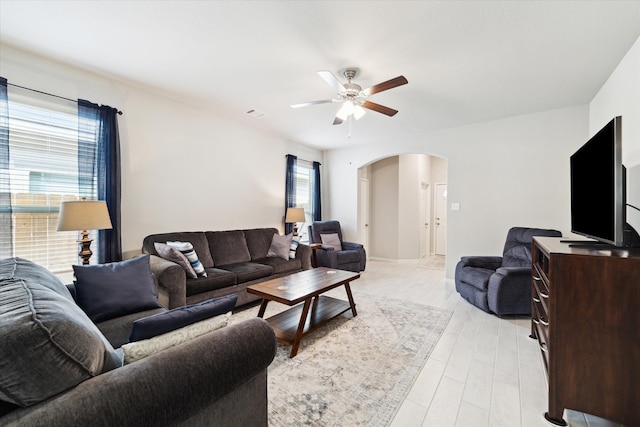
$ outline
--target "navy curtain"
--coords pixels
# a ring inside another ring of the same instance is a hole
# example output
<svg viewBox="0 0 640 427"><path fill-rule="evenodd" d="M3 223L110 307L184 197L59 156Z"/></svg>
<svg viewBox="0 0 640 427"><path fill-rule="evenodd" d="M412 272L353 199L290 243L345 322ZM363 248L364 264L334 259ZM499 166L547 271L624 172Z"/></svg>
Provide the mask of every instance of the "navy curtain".
<svg viewBox="0 0 640 427"><path fill-rule="evenodd" d="M312 221L321 221L321 190L320 167L321 163L314 161L313 164L313 192L312 213Z"/></svg>
<svg viewBox="0 0 640 427"><path fill-rule="evenodd" d="M285 219L286 217L286 212L289 207L296 207L295 177L295 171L297 163L297 157L292 155L286 155L286 177L285 200ZM285 222L285 234L293 233L294 224Z"/></svg>
<svg viewBox="0 0 640 427"><path fill-rule="evenodd" d="M120 161L120 147L117 118L117 109L107 106L100 106L85 100L78 100L79 139L78 144L78 159L80 195L84 196L92 193L93 179L96 178L97 192L97 199L106 201L113 229L107 230L99 230L97 242L98 263L122 261L121 232L121 184Z"/></svg>
<svg viewBox="0 0 640 427"><path fill-rule="evenodd" d="M0 259L13 256L12 240L12 211L10 185L9 162L9 125L8 108L7 79L0 77Z"/></svg>

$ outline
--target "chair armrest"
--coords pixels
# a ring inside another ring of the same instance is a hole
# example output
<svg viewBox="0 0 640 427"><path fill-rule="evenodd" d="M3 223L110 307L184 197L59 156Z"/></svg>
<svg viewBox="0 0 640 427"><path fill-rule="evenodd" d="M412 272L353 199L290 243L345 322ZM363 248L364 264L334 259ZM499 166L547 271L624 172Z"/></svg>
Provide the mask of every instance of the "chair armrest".
<svg viewBox="0 0 640 427"><path fill-rule="evenodd" d="M524 277L528 280L532 279L531 278L532 267L501 267L496 270L496 273L500 274L504 277L520 278ZM530 280L528 284L530 285Z"/></svg>
<svg viewBox="0 0 640 427"><path fill-rule="evenodd" d="M296 250L295 258L301 260L302 268L304 270L308 270L312 268L311 263L311 248L305 244L299 243Z"/></svg>
<svg viewBox="0 0 640 427"><path fill-rule="evenodd" d="M36 427L41 426L165 426L188 425L204 413L214 412L221 398L241 387L258 375L264 375L264 392L266 401L266 370L274 358L276 351L276 338L271 328L263 319L253 318L204 335L193 340L92 378L67 391L31 407L16 409L0 419L0 425L7 421L11 425Z"/></svg>
<svg viewBox="0 0 640 427"><path fill-rule="evenodd" d="M496 256L463 256L460 261L467 266L473 267L484 268L488 269L495 270L501 267L502 263L502 257Z"/></svg>
<svg viewBox="0 0 640 427"><path fill-rule="evenodd" d="M186 306L186 273L182 267L176 263L167 260L155 255L150 255L150 264L151 270L156 280L158 293L158 297L160 304L169 309Z"/></svg>
<svg viewBox="0 0 640 427"><path fill-rule="evenodd" d="M328 251L333 251L336 249L332 246L325 245L321 245L320 248L321 250Z"/></svg>
<svg viewBox="0 0 640 427"><path fill-rule="evenodd" d="M358 243L352 242L344 242L343 240L342 245L343 249L348 250L354 250L363 248L363 245Z"/></svg>
<svg viewBox="0 0 640 427"><path fill-rule="evenodd" d="M530 314L531 308L531 267L500 267L490 277L487 289L487 297L489 309L499 316L507 314L515 314L526 315Z"/></svg>

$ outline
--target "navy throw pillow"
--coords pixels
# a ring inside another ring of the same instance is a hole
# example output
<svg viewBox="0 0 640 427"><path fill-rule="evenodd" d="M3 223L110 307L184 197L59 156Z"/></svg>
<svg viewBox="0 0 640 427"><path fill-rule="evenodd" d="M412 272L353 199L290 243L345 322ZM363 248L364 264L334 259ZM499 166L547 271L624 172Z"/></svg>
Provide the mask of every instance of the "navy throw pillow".
<svg viewBox="0 0 640 427"><path fill-rule="evenodd" d="M95 324L100 322L129 314L161 307L157 298L155 283L151 271L149 261L151 255L147 254L136 258L120 262L93 265L73 266L76 278L75 286L77 303Z"/></svg>
<svg viewBox="0 0 640 427"><path fill-rule="evenodd" d="M237 300L237 294L232 294L226 296L212 299L196 304L188 306L176 308L171 310L146 317L134 321L132 331L128 341L132 342L147 339L166 333L170 332L203 320L229 312L234 308Z"/></svg>

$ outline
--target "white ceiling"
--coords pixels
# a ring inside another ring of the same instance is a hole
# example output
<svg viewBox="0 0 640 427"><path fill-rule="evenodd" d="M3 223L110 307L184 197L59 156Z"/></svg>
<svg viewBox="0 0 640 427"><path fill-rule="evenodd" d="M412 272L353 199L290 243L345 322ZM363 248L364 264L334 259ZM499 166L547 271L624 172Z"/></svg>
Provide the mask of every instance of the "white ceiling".
<svg viewBox="0 0 640 427"><path fill-rule="evenodd" d="M0 1L0 42L142 85L294 141L325 149L384 140L414 139L428 131L586 103L590 101L640 34L640 1L167 1ZM336 93L315 72L328 69L341 78L341 72L349 66L361 69L354 81L364 88L403 74L410 84L371 96L370 100L400 111L392 118L370 111L352 126L352 138L348 138L348 124L332 126L339 104L327 104L292 110L289 104L332 98ZM267 114L258 120L244 114L254 108Z"/></svg>

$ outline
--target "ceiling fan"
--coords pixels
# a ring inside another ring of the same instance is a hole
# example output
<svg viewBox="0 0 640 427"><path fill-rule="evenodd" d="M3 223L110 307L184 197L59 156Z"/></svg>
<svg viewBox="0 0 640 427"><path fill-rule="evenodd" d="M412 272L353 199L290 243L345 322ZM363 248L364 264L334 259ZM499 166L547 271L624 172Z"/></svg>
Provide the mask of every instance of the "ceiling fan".
<svg viewBox="0 0 640 427"><path fill-rule="evenodd" d="M343 74L348 83L343 84L329 71L317 71L318 75L337 91L337 98L293 104L290 108L297 108L320 104L331 103L345 103L338 112L334 120L333 125L338 125L343 123L348 117L352 116L357 120L365 114L364 108L371 110L390 116L394 116L398 111L394 109L366 100L371 95L409 83L403 75L378 84L363 90L361 86L350 81L357 75L357 69L346 69Z"/></svg>

